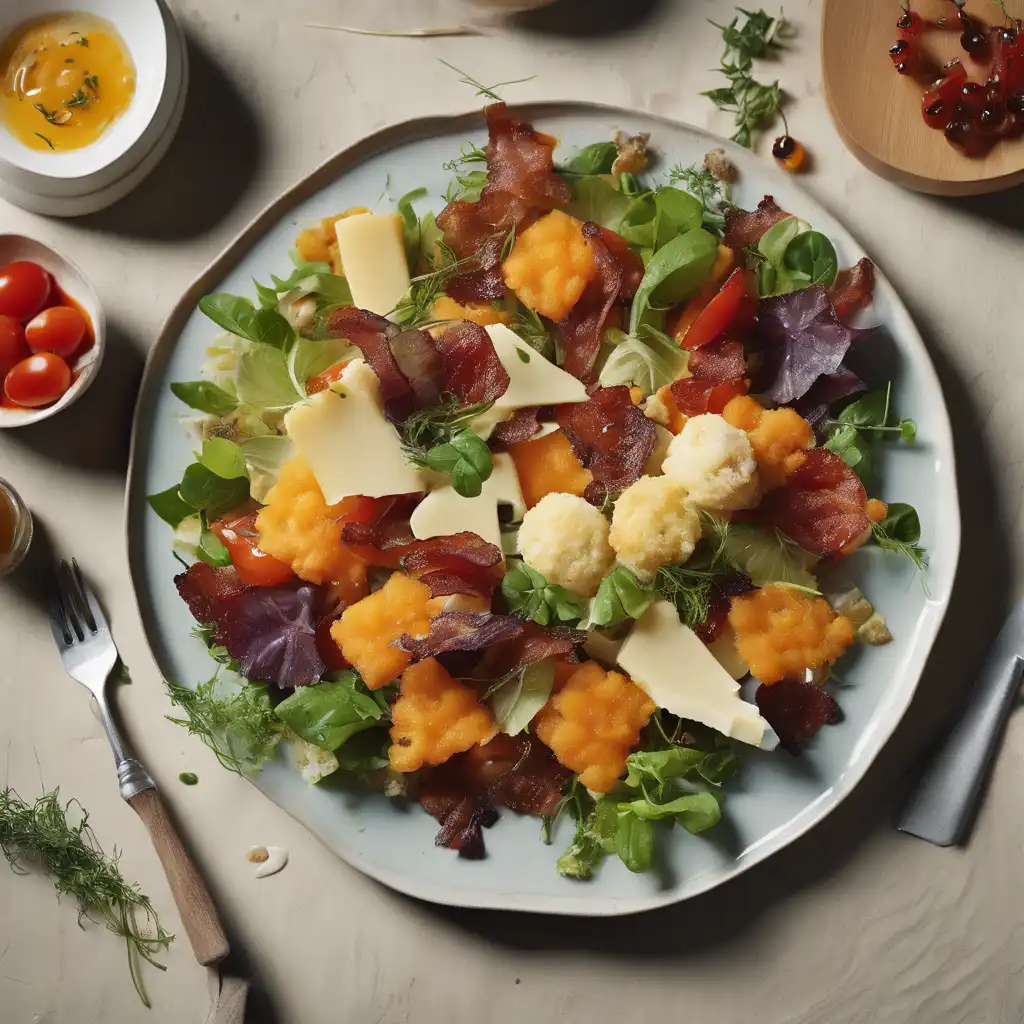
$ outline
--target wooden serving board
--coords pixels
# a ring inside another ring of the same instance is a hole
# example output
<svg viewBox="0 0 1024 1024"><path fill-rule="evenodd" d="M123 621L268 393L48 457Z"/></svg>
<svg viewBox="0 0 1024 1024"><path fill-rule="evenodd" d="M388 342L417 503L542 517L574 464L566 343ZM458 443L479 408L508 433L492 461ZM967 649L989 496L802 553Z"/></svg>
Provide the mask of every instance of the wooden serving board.
<svg viewBox="0 0 1024 1024"><path fill-rule="evenodd" d="M1001 190L1024 182L1024 137L1001 141L985 157L969 158L947 143L942 132L926 127L921 114L921 99L925 87L914 78L897 75L887 51L898 39L896 24L902 9L898 0L823 0L821 57L823 88L834 122L847 147L873 172L913 190L942 195L970 195ZM922 42L923 49L941 63L960 56L972 80L985 81L988 66L970 60L960 47L958 32L929 31ZM927 18L957 18L952 0L913 0L911 8ZM1002 17L997 7L984 0L968 0L966 12L986 24L998 24ZM1024 0L1006 0L1010 14L1024 18Z"/></svg>

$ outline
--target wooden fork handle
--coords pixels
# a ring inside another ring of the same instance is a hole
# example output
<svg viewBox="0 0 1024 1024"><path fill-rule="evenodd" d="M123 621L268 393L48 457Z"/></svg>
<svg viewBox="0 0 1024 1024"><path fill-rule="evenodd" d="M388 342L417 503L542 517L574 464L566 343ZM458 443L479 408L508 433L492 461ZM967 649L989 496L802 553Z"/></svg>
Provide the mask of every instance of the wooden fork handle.
<svg viewBox="0 0 1024 1024"><path fill-rule="evenodd" d="M226 956L229 950L228 942L210 894L196 866L187 852L175 827L171 821L164 804L155 788L146 788L128 798L128 802L146 825L163 867L183 924L198 962L205 966L216 964Z"/></svg>

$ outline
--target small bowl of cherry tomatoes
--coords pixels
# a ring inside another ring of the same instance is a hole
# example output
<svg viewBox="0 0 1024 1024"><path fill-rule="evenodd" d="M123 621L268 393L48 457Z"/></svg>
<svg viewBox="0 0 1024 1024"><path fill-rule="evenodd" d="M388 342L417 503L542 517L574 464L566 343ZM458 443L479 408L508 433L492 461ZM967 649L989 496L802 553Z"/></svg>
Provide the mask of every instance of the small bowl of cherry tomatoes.
<svg viewBox="0 0 1024 1024"><path fill-rule="evenodd" d="M92 384L101 363L105 344L105 321L98 297L79 267L46 245L18 234L0 234L0 428L22 427L51 417L74 402Z"/></svg>

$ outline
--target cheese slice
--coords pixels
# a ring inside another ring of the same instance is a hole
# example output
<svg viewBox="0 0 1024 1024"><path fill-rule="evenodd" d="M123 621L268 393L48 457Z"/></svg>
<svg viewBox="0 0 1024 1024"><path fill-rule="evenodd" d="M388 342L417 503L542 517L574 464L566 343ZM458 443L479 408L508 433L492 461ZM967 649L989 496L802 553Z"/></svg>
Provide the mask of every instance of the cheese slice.
<svg viewBox="0 0 1024 1024"><path fill-rule="evenodd" d="M644 474L650 476L658 476L663 475L663 464L668 454L669 446L675 435L655 421L655 442L650 456L644 468Z"/></svg>
<svg viewBox="0 0 1024 1024"><path fill-rule="evenodd" d="M411 284L405 250L402 218L397 214L376 214L366 213L341 218L334 223L341 262L350 287L354 306L383 316L392 311L402 299Z"/></svg>
<svg viewBox="0 0 1024 1024"><path fill-rule="evenodd" d="M500 361L508 373L510 380L509 388L494 404L489 411L474 421L473 430L481 436L486 438L497 424L511 418L517 409L532 406L542 406L584 402L589 398L583 383L541 355L518 337L511 329L501 323L485 327Z"/></svg>
<svg viewBox="0 0 1024 1024"><path fill-rule="evenodd" d="M692 630L679 621L675 607L667 601L657 600L639 619L619 652L618 664L660 707L681 717L698 721L730 737L755 746L762 744L768 725L755 706L738 697L739 686Z"/></svg>
<svg viewBox="0 0 1024 1024"><path fill-rule="evenodd" d="M460 495L448 482L431 491L412 513L410 524L414 537L423 539L469 531L501 549L501 536L498 513L498 504L512 505L514 519L519 520L526 514L526 508L512 457L505 452L494 455L492 473L484 483L480 496L469 498Z"/></svg>
<svg viewBox="0 0 1024 1024"><path fill-rule="evenodd" d="M308 401L291 409L285 417L285 427L296 449L307 460L328 505L354 495L377 497L426 490L425 475L405 457L397 431L384 416L377 377L363 359L357 359L347 365L335 389L321 392Z"/></svg>

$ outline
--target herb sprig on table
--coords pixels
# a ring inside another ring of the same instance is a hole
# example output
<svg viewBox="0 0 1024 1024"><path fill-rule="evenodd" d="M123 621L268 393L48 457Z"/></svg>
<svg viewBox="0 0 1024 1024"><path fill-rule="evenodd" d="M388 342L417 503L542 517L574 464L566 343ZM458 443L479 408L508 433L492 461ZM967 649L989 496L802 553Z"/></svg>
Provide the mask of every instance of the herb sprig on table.
<svg viewBox="0 0 1024 1024"><path fill-rule="evenodd" d="M731 139L748 148L752 145L752 133L760 129L781 109L782 95L778 81L766 85L755 80L751 73L754 59L768 56L778 47L779 41L788 34L789 24L782 16L773 17L762 9L753 12L738 8L739 14L726 26L711 23L721 30L725 46L718 69L730 84L701 93L720 108L735 114L736 130Z"/></svg>
<svg viewBox="0 0 1024 1024"><path fill-rule="evenodd" d="M125 939L132 981L144 1005L150 1007L139 971L139 957L161 970L167 969L154 959L154 954L167 947L174 937L163 930L148 897L143 895L136 884L129 884L120 872L116 849L113 858L105 856L89 825L87 812L74 799L62 805L57 788L43 795L30 805L9 787L0 792L0 848L14 871L26 874L28 864L38 864L53 883L58 895L71 894L77 899L80 925L85 918L103 921L109 930ZM69 812L79 820L76 825L69 820Z"/></svg>

